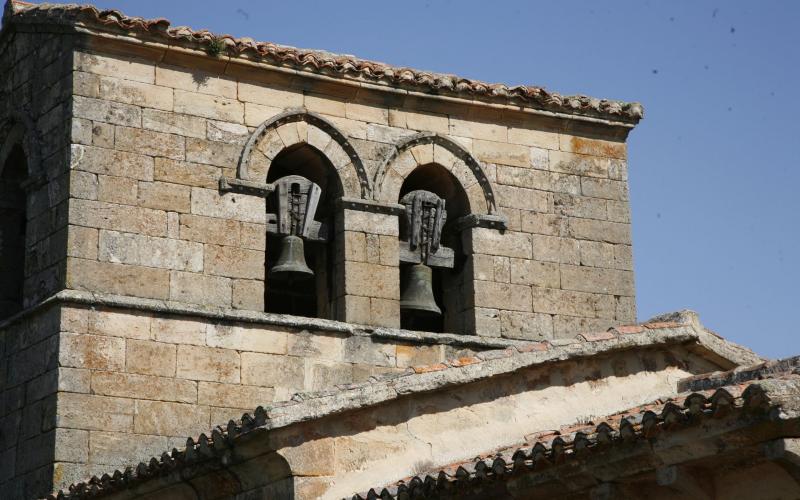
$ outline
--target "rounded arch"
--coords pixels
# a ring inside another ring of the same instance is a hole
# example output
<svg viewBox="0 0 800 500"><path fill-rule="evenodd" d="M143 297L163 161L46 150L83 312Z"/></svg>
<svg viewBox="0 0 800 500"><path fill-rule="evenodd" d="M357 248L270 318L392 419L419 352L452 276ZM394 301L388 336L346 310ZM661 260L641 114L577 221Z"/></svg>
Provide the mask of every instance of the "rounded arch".
<svg viewBox="0 0 800 500"><path fill-rule="evenodd" d="M492 186L481 165L472 155L459 144L451 139L437 134L426 134L422 133L406 138L393 148L377 170L373 180L374 192L373 196L376 201L397 203L404 179L417 167L433 163L443 166L458 180L467 195L472 213L494 214L496 210L495 197Z"/></svg>
<svg viewBox="0 0 800 500"><path fill-rule="evenodd" d="M33 120L25 114L14 110L7 119L0 122L0 173L7 159L11 154L15 147L21 147L25 155L27 167L27 176L33 178L40 168L41 163L40 158L41 143L38 139Z"/></svg>
<svg viewBox="0 0 800 500"><path fill-rule="evenodd" d="M339 174L344 196L368 199L371 194L372 186L362 161L344 134L326 119L303 108L296 108L287 110L265 121L252 133L243 150L238 166L237 177L244 180L264 182L273 161L283 150L299 144L308 144L322 153L330 162Z"/></svg>

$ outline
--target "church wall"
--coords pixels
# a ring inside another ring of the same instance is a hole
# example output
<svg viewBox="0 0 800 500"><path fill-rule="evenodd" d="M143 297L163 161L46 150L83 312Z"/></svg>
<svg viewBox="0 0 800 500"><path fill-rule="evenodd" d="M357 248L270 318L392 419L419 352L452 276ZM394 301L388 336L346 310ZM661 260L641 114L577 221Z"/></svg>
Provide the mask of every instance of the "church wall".
<svg viewBox="0 0 800 500"><path fill-rule="evenodd" d="M66 221L69 192L69 161L72 39L49 32L5 31L0 39L0 156L0 169L5 165L7 151L16 146L23 150L28 177L22 182L25 213L24 263L13 263L24 268L22 308L33 306L64 287L67 239ZM34 498L51 492L55 443L65 438L55 427L55 406L59 312L58 307L50 307L33 316L19 321L0 319L0 493L3 498Z"/></svg>
<svg viewBox="0 0 800 500"><path fill-rule="evenodd" d="M63 305L57 359L60 370L56 413L57 428L71 439L59 443L60 451L55 468L56 488L95 474L134 464L173 447L183 447L187 437L198 435L254 409L259 405L290 399L294 393L329 389L337 385L365 382L373 375L403 371L412 366L429 365L501 346L496 341L446 345L362 334L356 335L334 329L282 326L265 322L221 320L122 308L100 308Z"/></svg>
<svg viewBox="0 0 800 500"><path fill-rule="evenodd" d="M523 339L573 337L575 333L634 321L635 315L624 133L607 126L580 124L517 112L446 102L331 83L203 57L159 53L160 62L125 54L99 54L97 43L75 55L69 252L67 287L222 308L263 310L265 221L263 197L218 191L219 177L236 178L235 169L247 137L259 124L289 108L302 107L321 116L340 129L359 156L370 179L397 142L421 131L448 136L481 162L495 196L496 212L508 218L508 231L480 228L465 231L466 272L472 277L464 302L467 333ZM337 319L383 326L399 326L398 268L370 250L388 243L378 214L366 214L370 223L344 240L351 246L370 241L363 253L353 246L346 253L348 287ZM298 139L313 142L314 127L291 126L279 130L277 148ZM271 145L262 143L254 155L250 171L257 178L270 153ZM464 186L471 200L483 200L479 184ZM355 182L344 166L340 171L346 188ZM488 211L485 204L474 213Z"/></svg>

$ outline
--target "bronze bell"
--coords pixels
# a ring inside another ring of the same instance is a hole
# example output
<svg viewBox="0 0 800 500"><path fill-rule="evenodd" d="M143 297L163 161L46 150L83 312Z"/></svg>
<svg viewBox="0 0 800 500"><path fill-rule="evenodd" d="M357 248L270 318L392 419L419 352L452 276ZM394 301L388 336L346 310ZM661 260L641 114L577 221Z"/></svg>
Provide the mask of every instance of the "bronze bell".
<svg viewBox="0 0 800 500"><path fill-rule="evenodd" d="M410 267L407 284L403 291L400 303L401 310L408 310L432 313L437 315L441 314L441 310L436 303L433 292L432 281L432 270L429 266L422 264L415 264Z"/></svg>
<svg viewBox="0 0 800 500"><path fill-rule="evenodd" d="M277 262L269 271L270 277L282 277L289 278L314 276L314 273L306 264L304 252L304 242L302 238L295 235L286 235L281 241L281 252Z"/></svg>

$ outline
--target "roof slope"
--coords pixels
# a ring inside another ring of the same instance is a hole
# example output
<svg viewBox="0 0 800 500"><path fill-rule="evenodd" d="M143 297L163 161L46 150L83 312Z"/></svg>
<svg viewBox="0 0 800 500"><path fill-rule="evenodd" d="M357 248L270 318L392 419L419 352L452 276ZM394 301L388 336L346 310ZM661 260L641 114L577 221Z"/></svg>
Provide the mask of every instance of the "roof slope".
<svg viewBox="0 0 800 500"><path fill-rule="evenodd" d="M473 100L504 103L562 114L593 117L635 125L643 116L643 107L640 103L595 98L583 95L564 96L537 86L511 86L500 83L488 83L455 75L416 70L329 52L305 49L225 35L218 35L206 30L194 30L188 27L173 27L167 19L148 19L127 16L116 10L103 10L90 5L44 3L38 4L8 0L3 19L3 28L15 24L58 24L129 36L202 50L214 57L240 58L293 69L301 73L315 73L353 81L392 87L431 94L450 95Z"/></svg>
<svg viewBox="0 0 800 500"><path fill-rule="evenodd" d="M682 312L670 316L679 321L664 321L617 327L605 332L585 333L572 340L521 344L502 350L482 352L473 357L465 357L433 365L410 368L403 372L375 376L367 383L342 385L323 391L296 394L291 400L258 407L252 414L244 414L240 420L228 422L227 426L219 426L196 439L189 438L185 449L166 452L145 462L70 486L68 492L59 492L50 498L67 499L92 498L135 487L149 480L167 476L180 469L216 460L223 460L230 450L259 431L268 431L345 412L378 405L408 395L440 390L510 373L533 366L633 349L675 345L686 345L702 351L704 355L726 360L729 366L758 363L762 360L750 351L730 343L699 327L694 313Z"/></svg>

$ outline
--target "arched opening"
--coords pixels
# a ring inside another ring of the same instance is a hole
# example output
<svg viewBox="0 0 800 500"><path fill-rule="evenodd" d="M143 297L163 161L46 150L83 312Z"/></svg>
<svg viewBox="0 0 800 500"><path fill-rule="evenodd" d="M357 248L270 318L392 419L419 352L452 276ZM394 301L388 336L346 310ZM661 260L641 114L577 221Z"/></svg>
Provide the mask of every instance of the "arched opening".
<svg viewBox="0 0 800 500"><path fill-rule="evenodd" d="M289 176L301 176L317 185L321 190L313 220L319 223L319 230L303 238L303 252L307 266L313 271L313 275L284 275L270 272L278 263L285 245L284 236L272 231L267 234L266 258L267 276L265 283L265 310L269 312L321 318L333 318L334 312L333 302L335 298L333 291L334 270L333 265L334 245L335 201L341 196L342 186L335 168L321 152L308 144L303 143L288 147L277 155L270 166L267 178L267 183L273 183ZM268 201L268 213L278 214L278 196L272 195Z"/></svg>
<svg viewBox="0 0 800 500"><path fill-rule="evenodd" d="M436 261L430 263L433 297L442 314L421 314L416 311L404 310L401 306L401 326L408 329L437 332L463 333L464 329L463 312L467 307L463 290L465 258L462 249L460 233L456 228L458 219L470 213L469 201L464 190L456 178L445 168L440 165L431 163L418 167L405 178L400 191L400 201L410 193L422 190L432 193L443 200L447 218L441 230L440 248L444 247L448 255L452 250L452 257L447 264L437 265ZM401 293L407 290L413 271L414 264L410 262L401 262ZM400 217L400 239L405 242L409 241L411 230L407 217Z"/></svg>
<svg viewBox="0 0 800 500"><path fill-rule="evenodd" d="M0 319L8 318L23 308L23 292L25 260L26 204L26 195L22 184L27 175L27 161L22 147L16 145L11 150L0 170Z"/></svg>

